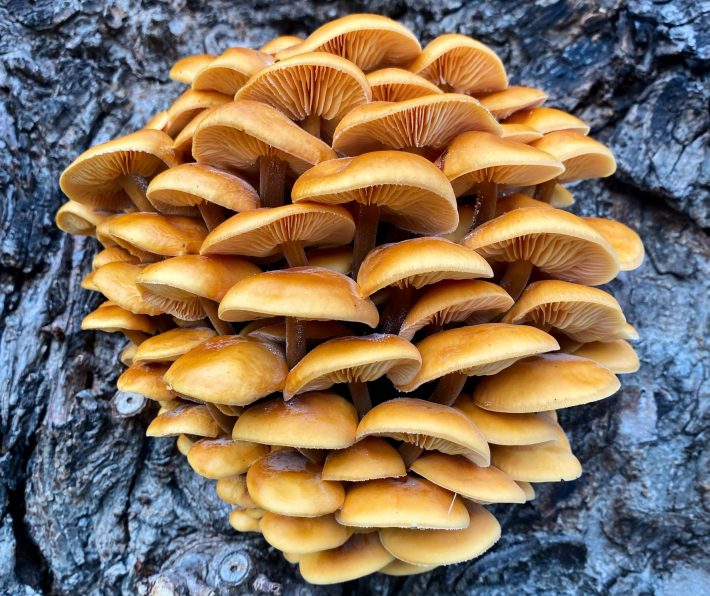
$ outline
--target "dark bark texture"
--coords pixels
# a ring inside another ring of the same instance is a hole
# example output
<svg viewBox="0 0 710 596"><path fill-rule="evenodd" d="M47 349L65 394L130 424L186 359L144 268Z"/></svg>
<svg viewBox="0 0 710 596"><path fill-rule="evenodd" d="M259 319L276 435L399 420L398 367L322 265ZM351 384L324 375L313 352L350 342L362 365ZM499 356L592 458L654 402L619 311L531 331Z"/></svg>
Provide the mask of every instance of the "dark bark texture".
<svg viewBox="0 0 710 596"><path fill-rule="evenodd" d="M339 594L444 594L707 594L709 590L710 492L708 482L708 327L709 125L710 4L701 0L545 0L522 2L499 0L371 0L360 2L270 1L0 0L0 594ZM575 212L617 218L641 232L648 254L642 269L621 276L609 286L640 333L641 372L623 378L623 391L609 400L561 414L585 471L580 481L543 486L532 504L496 508L504 533L498 545L479 560L408 579L377 577L327 589L312 587L257 536L235 534L227 524L228 508L215 497L214 484L195 476L170 440L145 439L146 414L123 420L112 406L121 341L111 335L79 332L80 321L100 300L78 286L98 246L93 240L73 239L53 228L53 215L63 200L57 185L58 174L77 154L93 144L137 128L176 97L181 87L166 77L171 62L184 55L201 51L219 52L231 45L258 45L279 33L304 34L334 16L366 11L385 13L409 25L425 42L441 32L458 31L479 38L499 51L514 81L544 88L556 104L591 122L594 135L612 146L620 168L611 180L577 186Z"/></svg>

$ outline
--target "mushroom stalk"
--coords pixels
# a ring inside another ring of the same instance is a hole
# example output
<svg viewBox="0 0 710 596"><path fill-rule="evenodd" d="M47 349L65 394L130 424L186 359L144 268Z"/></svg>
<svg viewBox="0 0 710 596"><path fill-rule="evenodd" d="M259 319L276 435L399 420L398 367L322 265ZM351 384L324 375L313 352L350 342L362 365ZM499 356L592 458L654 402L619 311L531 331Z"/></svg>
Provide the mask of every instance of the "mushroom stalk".
<svg viewBox="0 0 710 596"><path fill-rule="evenodd" d="M500 285L515 301L519 298L523 290L527 284L533 268L533 264L526 261L515 261L508 265L504 274L500 281Z"/></svg>
<svg viewBox="0 0 710 596"><path fill-rule="evenodd" d="M263 207L278 207L284 204L285 183L287 163L275 157L269 157L261 156L259 160L260 184L260 194Z"/></svg>
<svg viewBox="0 0 710 596"><path fill-rule="evenodd" d="M157 212L155 208L148 200L145 192L147 187L143 181L134 176L128 175L123 177L121 184L122 187L133 203L140 212Z"/></svg>
<svg viewBox="0 0 710 596"><path fill-rule="evenodd" d="M444 405L451 406L460 394L467 379L467 375L460 373L450 373L440 379L430 399L430 401Z"/></svg>
<svg viewBox="0 0 710 596"><path fill-rule="evenodd" d="M302 243L298 242L286 242L280 246L282 251L287 261L289 267L300 267L308 265L307 258Z"/></svg>
<svg viewBox="0 0 710 596"><path fill-rule="evenodd" d="M356 280L360 266L369 252L373 249L376 243L376 239L380 214L380 207L375 204L367 204L361 203L358 207L358 216L356 233L354 243L353 256L352 277Z"/></svg>
<svg viewBox="0 0 710 596"><path fill-rule="evenodd" d="M537 185L534 194L534 198L538 200L550 204L554 190L557 183L557 178L555 178L542 183Z"/></svg>
<svg viewBox="0 0 710 596"><path fill-rule="evenodd" d="M220 319L218 315L218 307L213 301L199 296L199 301L202 307L216 332L220 335L234 335L234 330L231 324Z"/></svg>
<svg viewBox="0 0 710 596"><path fill-rule="evenodd" d="M494 218L496 211L498 192L498 183L489 181L484 181L479 183L478 192L479 208L476 217L475 226L480 225Z"/></svg>
<svg viewBox="0 0 710 596"><path fill-rule="evenodd" d="M303 357L306 351L304 323L295 317L285 317L286 335L286 358L289 369L292 369Z"/></svg>
<svg viewBox="0 0 710 596"><path fill-rule="evenodd" d="M124 335L135 345L138 346L149 337L147 334L140 331L132 330L123 330Z"/></svg>
<svg viewBox="0 0 710 596"><path fill-rule="evenodd" d="M223 208L216 204L205 201L201 201L198 205L199 210L208 230L211 231L225 220L225 212Z"/></svg>
<svg viewBox="0 0 710 596"><path fill-rule="evenodd" d="M214 420L221 429L230 436L236 419L226 415L218 409L216 405L208 402L205 402L207 409Z"/></svg>
<svg viewBox="0 0 710 596"><path fill-rule="evenodd" d="M354 381L347 384L352 399L360 418L369 412L372 407L371 399L367 385L365 382L358 382Z"/></svg>
<svg viewBox="0 0 710 596"><path fill-rule="evenodd" d="M301 123L302 128L307 132L319 139L321 135L321 117L317 115L311 114L304 119Z"/></svg>
<svg viewBox="0 0 710 596"><path fill-rule="evenodd" d="M388 303L383 312L382 317L382 332L387 333L398 334L405 317L412 304L414 296L414 288L408 285L403 288L399 288L395 287L391 288L391 294Z"/></svg>

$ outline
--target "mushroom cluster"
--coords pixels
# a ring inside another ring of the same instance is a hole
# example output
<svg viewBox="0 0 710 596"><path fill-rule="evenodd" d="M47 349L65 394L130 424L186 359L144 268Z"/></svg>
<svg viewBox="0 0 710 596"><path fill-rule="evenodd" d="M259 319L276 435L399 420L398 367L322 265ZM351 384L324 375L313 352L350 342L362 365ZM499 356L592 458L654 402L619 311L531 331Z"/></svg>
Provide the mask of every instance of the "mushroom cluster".
<svg viewBox="0 0 710 596"><path fill-rule="evenodd" d="M176 62L169 75L190 88L141 130L87 150L63 171L59 185L70 200L59 209L56 224L67 233L95 236L103 247L82 285L107 299L83 320L82 328L123 333L130 341L120 356L127 368L117 380L126 410L144 398L158 403L148 436L172 436L196 473L215 481L218 496L233 506L229 523L240 532L259 532L314 584L341 582L377 572L395 575L415 574L478 557L498 540L501 526L484 505L530 501L537 483L577 479L582 471L555 411L609 397L619 388L618 374L634 372L640 363L629 341L638 338L613 295L596 287L641 264L644 248L638 236L621 222L577 216L563 209L575 201L563 183L612 175L616 162L607 147L587 136L590 128L574 115L543 105L545 91L509 84L501 59L486 45L459 34L441 35L423 48L407 28L381 15L351 15L328 23L306 38L278 37L257 50L235 47L218 56L196 54Z"/></svg>

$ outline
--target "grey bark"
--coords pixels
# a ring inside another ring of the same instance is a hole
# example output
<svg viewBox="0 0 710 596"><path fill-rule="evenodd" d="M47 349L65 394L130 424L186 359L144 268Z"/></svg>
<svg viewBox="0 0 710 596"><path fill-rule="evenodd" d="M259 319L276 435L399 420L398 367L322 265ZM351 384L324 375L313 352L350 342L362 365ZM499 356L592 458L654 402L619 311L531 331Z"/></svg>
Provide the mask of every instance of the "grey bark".
<svg viewBox="0 0 710 596"><path fill-rule="evenodd" d="M708 120L709 2L689 0L440 1L287 2L161 1L0 0L0 331L0 594L172 594L467 593L494 594L523 593L697 594L710 591L708 458L708 258L709 193ZM550 103L571 110L593 124L593 134L612 145L620 165L614 179L576 187L576 212L620 219L641 232L649 255L641 270L623 275L609 286L640 333L641 372L624 379L622 392L608 401L562 413L562 419L586 472L579 481L542 487L532 504L496 508L504 529L500 544L479 560L405 580L377 577L324 590L305 585L296 571L256 536L236 535L226 524L227 507L216 499L213 484L194 475L169 441L144 438L145 416L124 420L111 409L120 343L116 337L79 332L79 321L99 300L78 287L96 249L95 241L69 238L53 228L52 216L62 201L57 176L75 155L93 144L141 126L155 112L166 107L181 89L166 78L169 65L183 54L220 51L231 45L257 45L279 33L306 33L327 19L354 11L382 12L409 25L424 42L445 31L459 31L483 40L499 51L514 81L542 87L550 93Z"/></svg>

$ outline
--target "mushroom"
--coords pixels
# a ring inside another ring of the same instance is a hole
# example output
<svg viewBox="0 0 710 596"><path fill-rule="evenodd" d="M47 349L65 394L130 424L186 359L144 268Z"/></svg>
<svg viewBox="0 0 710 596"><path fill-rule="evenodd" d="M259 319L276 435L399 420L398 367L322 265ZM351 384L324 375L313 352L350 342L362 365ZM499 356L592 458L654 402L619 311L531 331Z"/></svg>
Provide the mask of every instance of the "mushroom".
<svg viewBox="0 0 710 596"><path fill-rule="evenodd" d="M347 382L350 393L359 415L363 416L372 408L367 383L386 375L393 383L405 383L415 375L421 363L421 358L416 348L406 340L393 335L376 334L362 337L345 337L333 339L318 346L303 357L289 372L284 389L284 398L288 400L305 391L329 389L334 383Z"/></svg>
<svg viewBox="0 0 710 596"><path fill-rule="evenodd" d="M274 62L273 57L265 53L248 48L234 47L228 49L222 54L209 62L195 74L191 83L193 90L207 90L216 91L227 96L233 96L246 82L253 75Z"/></svg>
<svg viewBox="0 0 710 596"><path fill-rule="evenodd" d="M466 561L479 556L492 547L500 539L501 530L500 525L494 516L480 505L467 501L466 506L470 520L469 524L465 529L453 530L427 530L419 529L387 528L380 530L380 541L386 550L400 560L413 565L449 565Z"/></svg>
<svg viewBox="0 0 710 596"><path fill-rule="evenodd" d="M282 515L301 517L318 517L334 513L342 506L345 496L344 489L341 483L323 480L321 476L321 467L296 451L284 450L270 453L252 465L247 473L247 487L252 498L263 510Z"/></svg>
<svg viewBox="0 0 710 596"><path fill-rule="evenodd" d="M250 496L247 487L245 474L219 478L216 484L216 493L220 499L230 504L246 508L257 508L256 504Z"/></svg>
<svg viewBox="0 0 710 596"><path fill-rule="evenodd" d="M286 516L266 511L260 522L260 528L266 541L275 548L282 551L300 555L319 552L337 548L346 542L352 534L352 529L338 523L332 514L310 518Z"/></svg>
<svg viewBox="0 0 710 596"><path fill-rule="evenodd" d="M144 300L158 309L184 320L195 321L207 316L217 332L223 335L233 334L233 329L218 316L217 303L221 301L230 287L241 280L259 273L260 269L251 263L236 257L187 255L189 256L175 257L145 267L137 278L137 285Z"/></svg>
<svg viewBox="0 0 710 596"><path fill-rule="evenodd" d="M134 362L120 375L117 381L117 389L122 392L141 395L149 399L163 403L176 399L177 395L167 387L164 381L164 375L169 365L162 363L156 363Z"/></svg>
<svg viewBox="0 0 710 596"><path fill-rule="evenodd" d="M281 51L299 44L304 41L301 37L293 35L285 35L281 36L278 36L268 41L259 48L259 51L267 54L274 55Z"/></svg>
<svg viewBox="0 0 710 596"><path fill-rule="evenodd" d="M301 128L276 109L268 105L254 101L238 100L215 109L201 120L194 134L192 146L192 152L198 163L206 163L225 169L233 168L248 173L259 172L260 180L259 191L264 207L276 207L283 203L285 181L288 171L298 175L319 162L336 157L334 151L324 143Z"/></svg>
<svg viewBox="0 0 710 596"><path fill-rule="evenodd" d="M202 244L201 253L206 255L227 254L264 258L282 253L291 267L300 267L309 264L303 248L317 246L337 246L349 244L352 240L355 233L355 225L352 217L346 209L338 206L299 203L268 209L256 209L235 215L217 227L210 233Z"/></svg>
<svg viewBox="0 0 710 596"><path fill-rule="evenodd" d="M393 561L378 571L378 572L386 575L398 577L399 576L407 576L425 573L431 571L438 566L432 565L428 566L412 565L396 559Z"/></svg>
<svg viewBox="0 0 710 596"><path fill-rule="evenodd" d="M159 111L152 117L149 120L143 127L143 129L150 129L157 130L162 132L166 132L168 125L169 116L167 111Z"/></svg>
<svg viewBox="0 0 710 596"><path fill-rule="evenodd" d="M495 375L480 380L473 394L474 403L484 409L496 412L523 413L554 410L588 403L609 397L619 389L620 384L617 378L611 370L589 359L567 354L558 353L535 356L518 362Z"/></svg>
<svg viewBox="0 0 710 596"><path fill-rule="evenodd" d="M443 93L438 87L424 78L401 68L385 68L369 73L366 77L371 89L372 101L397 102L429 95Z"/></svg>
<svg viewBox="0 0 710 596"><path fill-rule="evenodd" d="M464 245L473 250L489 261L510 263L499 284L516 300L527 283L534 266L553 278L590 285L601 285L613 279L619 271L619 264L614 250L605 239L581 218L558 209L521 208L506 213L474 229L463 241Z"/></svg>
<svg viewBox="0 0 710 596"><path fill-rule="evenodd" d="M528 144L540 139L544 136L531 127L523 124L507 123L501 123L501 137L509 140L521 143Z"/></svg>
<svg viewBox="0 0 710 596"><path fill-rule="evenodd" d="M155 177L148 186L147 198L159 212L183 215L195 215L196 207L210 232L225 219L225 210L239 212L259 208L259 196L250 184L241 178L213 167L200 164L191 163L177 166L163 172Z"/></svg>
<svg viewBox="0 0 710 596"><path fill-rule="evenodd" d="M143 270L142 266L127 262L118 261L107 264L95 271L92 280L95 287L109 300L122 308L136 314L158 315L163 311L143 299L136 283Z"/></svg>
<svg viewBox="0 0 710 596"><path fill-rule="evenodd" d="M64 170L60 178L60 188L71 199L94 208L117 211L134 205L140 211L154 211L153 206L146 200L145 189L149 180L163 170L177 164L172 148L172 139L164 133L156 130L145 129L93 147L80 155Z"/></svg>
<svg viewBox="0 0 710 596"><path fill-rule="evenodd" d="M191 448L195 441L187 435L183 434L179 434L176 440L176 446L178 450L182 455L186 457L189 450Z"/></svg>
<svg viewBox="0 0 710 596"><path fill-rule="evenodd" d="M473 189L477 190L479 209L476 219L476 226L495 217L499 185L520 186L537 185L560 176L564 171L564 166L553 156L532 146L501 138L490 133L475 131L462 134L455 138L437 163L451 183L457 198L470 193Z"/></svg>
<svg viewBox="0 0 710 596"><path fill-rule="evenodd" d="M106 248L95 255L92 261L92 269L96 270L109 263L116 262L138 263L139 259L124 249L118 246Z"/></svg>
<svg viewBox="0 0 710 596"><path fill-rule="evenodd" d="M187 453L187 460L192 469L198 474L206 478L216 480L246 473L250 466L259 459L269 453L268 446L244 441L238 441L223 437L212 439L202 439L195 442Z"/></svg>
<svg viewBox="0 0 710 596"><path fill-rule="evenodd" d="M502 131L501 127L489 112L475 99L465 95L445 93L422 96L397 102L372 102L353 109L340 121L333 135L333 148L340 153L354 155L385 149L398 149L434 158L438 157L456 136L467 131L478 130L500 135Z"/></svg>
<svg viewBox="0 0 710 596"><path fill-rule="evenodd" d="M137 346L133 358L134 362L172 362L182 355L215 336L215 332L211 329L203 327L195 327L191 328L175 328L146 339Z"/></svg>
<svg viewBox="0 0 710 596"><path fill-rule="evenodd" d="M619 261L620 271L627 271L637 269L642 264L645 252L643 243L637 233L627 226L620 222L608 219L593 217L585 217L584 221L602 235L609 243L613 248Z"/></svg>
<svg viewBox="0 0 710 596"><path fill-rule="evenodd" d="M381 479L353 484L347 490L342 508L334 515L338 522L346 526L365 528L419 528L452 530L466 528L469 524L469 515L461 500L454 494L422 478L410 476L399 479Z"/></svg>
<svg viewBox="0 0 710 596"><path fill-rule="evenodd" d="M55 218L55 223L58 228L65 232L73 235L92 236L96 236L96 226L105 219L105 215L99 211L76 201L71 200L64 203L57 212Z"/></svg>
<svg viewBox="0 0 710 596"><path fill-rule="evenodd" d="M275 316L285 316L287 333L286 344L287 360L291 369L300 359L305 349L305 341L301 322L305 320L331 320L362 323L375 328L380 316L371 300L359 297L355 282L341 274L326 269L311 267L298 267L285 270L264 272L237 282L224 296L219 306L219 317L227 321L240 322Z"/></svg>
<svg viewBox="0 0 710 596"><path fill-rule="evenodd" d="M318 51L331 53L350 60L365 72L389 66L407 65L420 54L421 48L415 36L404 26L384 16L372 14L353 14L328 22L314 31L303 42L280 51L275 57L280 61L302 53Z"/></svg>
<svg viewBox="0 0 710 596"><path fill-rule="evenodd" d="M263 514L263 510L258 509L236 508L231 511L229 517L229 523L234 529L240 532L260 532L259 525L260 518Z"/></svg>
<svg viewBox="0 0 710 596"><path fill-rule="evenodd" d="M295 203L306 201L329 204L356 204L358 210L353 262L353 273L357 273L362 262L375 245L380 218L415 234L439 234L453 231L458 223L455 197L446 176L435 166L420 156L396 151L377 151L350 158L344 158L322 162L299 177L292 190L292 198Z"/></svg>
<svg viewBox="0 0 710 596"><path fill-rule="evenodd" d="M429 80L445 91L470 95L479 95L504 90L508 85L507 76L502 61L492 49L476 40L460 34L445 34L437 37L426 46L419 57L410 65L409 70Z"/></svg>
<svg viewBox="0 0 710 596"><path fill-rule="evenodd" d="M154 437L177 436L183 434L199 437L214 438L219 437L220 429L205 406L201 405L184 404L160 414L150 423L146 431L147 436Z"/></svg>
<svg viewBox="0 0 710 596"><path fill-rule="evenodd" d="M175 62L169 72L170 78L176 81L191 85L196 73L214 60L217 56L210 54L198 54L185 57Z"/></svg>
<svg viewBox="0 0 710 596"><path fill-rule="evenodd" d="M345 114L357 106L372 100L368 82L363 72L350 61L332 54L321 52L308 52L281 60L275 64L256 73L236 94L235 99L257 101L268 104L279 110L315 137L331 139L335 127Z"/></svg>
<svg viewBox="0 0 710 596"><path fill-rule="evenodd" d="M144 314L136 314L108 301L84 317L81 323L81 330L98 330L106 332L121 332L137 346L157 331L157 325L150 317Z"/></svg>
<svg viewBox="0 0 710 596"><path fill-rule="evenodd" d="M589 133L590 127L582 120L562 110L548 107L534 107L534 108L518 112L505 119L504 124L521 124L532 128L543 135L559 131L568 131L585 135Z"/></svg>
<svg viewBox="0 0 710 596"><path fill-rule="evenodd" d="M548 97L544 91L530 87L520 86L510 86L505 89L484 95L478 98L481 104L490 111L495 118L499 120L504 120L513 114L525 110L529 110L542 104ZM530 126L528 122L523 122L524 125Z"/></svg>
<svg viewBox="0 0 710 596"><path fill-rule="evenodd" d="M172 138L175 138L194 118L204 111L224 104L232 101L232 98L228 95L214 91L198 90L190 89L181 94L178 98L167 110L167 123L164 131Z"/></svg>
<svg viewBox="0 0 710 596"><path fill-rule="evenodd" d="M327 480L358 482L383 478L401 477L406 475L406 469L403 461L397 450L384 439L373 436L368 436L348 448L330 452L327 456L323 466L322 477Z"/></svg>
<svg viewBox="0 0 710 596"><path fill-rule="evenodd" d="M610 341L600 341L585 343L572 352L576 356L586 358L594 361L608 368L615 374L626 374L635 372L640 368L640 364L638 356L630 344L622 339Z"/></svg>

